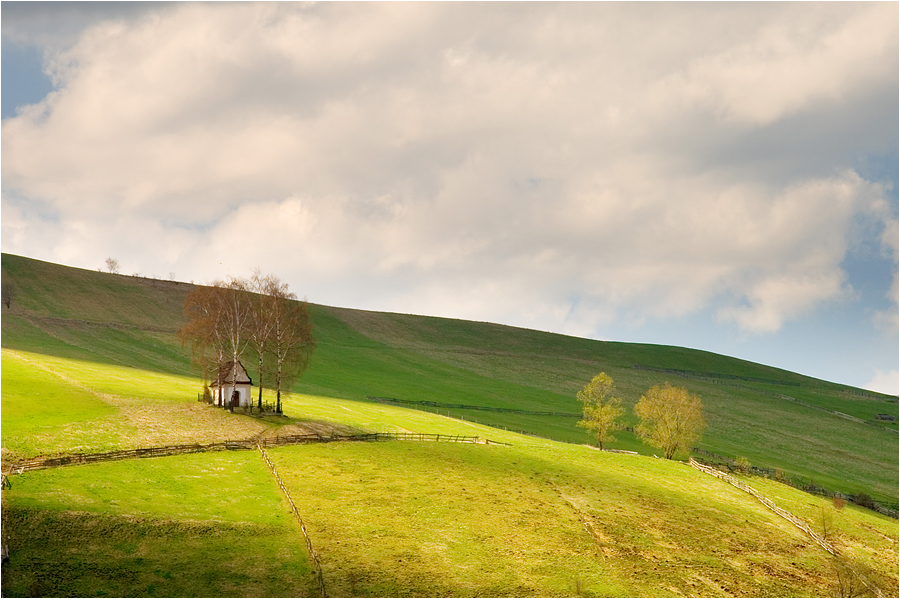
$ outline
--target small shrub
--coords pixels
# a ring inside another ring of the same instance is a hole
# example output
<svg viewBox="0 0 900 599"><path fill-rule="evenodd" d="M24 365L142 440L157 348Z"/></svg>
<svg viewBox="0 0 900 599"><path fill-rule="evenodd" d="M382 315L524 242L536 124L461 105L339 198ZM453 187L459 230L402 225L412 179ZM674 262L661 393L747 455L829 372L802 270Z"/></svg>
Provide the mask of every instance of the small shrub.
<svg viewBox="0 0 900 599"><path fill-rule="evenodd" d="M833 499L833 506L837 511L841 511L846 505L846 500L834 494Z"/></svg>
<svg viewBox="0 0 900 599"><path fill-rule="evenodd" d="M751 465L748 459L742 456L738 456L734 461L735 466L738 471L743 474L746 474L750 472Z"/></svg>
<svg viewBox="0 0 900 599"><path fill-rule="evenodd" d="M859 561L841 557L831 558L833 578L832 592L835 597L863 597L882 596L877 587L877 577L874 571L867 565Z"/></svg>
<svg viewBox="0 0 900 599"><path fill-rule="evenodd" d="M820 529L822 538L827 540L828 539L833 527L833 512L822 506L818 523Z"/></svg>
<svg viewBox="0 0 900 599"><path fill-rule="evenodd" d="M865 508L874 510L876 506L874 500L868 495L864 493L860 493L853 496L852 500L855 504Z"/></svg>

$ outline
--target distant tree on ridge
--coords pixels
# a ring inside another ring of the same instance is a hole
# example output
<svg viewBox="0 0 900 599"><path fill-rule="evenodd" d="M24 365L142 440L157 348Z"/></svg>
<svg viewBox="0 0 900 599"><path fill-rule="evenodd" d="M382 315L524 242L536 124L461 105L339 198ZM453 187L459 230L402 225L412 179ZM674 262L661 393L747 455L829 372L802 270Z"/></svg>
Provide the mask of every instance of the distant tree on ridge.
<svg viewBox="0 0 900 599"><path fill-rule="evenodd" d="M114 274L118 274L120 270L120 266L118 260L110 257L105 260L106 267L108 272Z"/></svg>

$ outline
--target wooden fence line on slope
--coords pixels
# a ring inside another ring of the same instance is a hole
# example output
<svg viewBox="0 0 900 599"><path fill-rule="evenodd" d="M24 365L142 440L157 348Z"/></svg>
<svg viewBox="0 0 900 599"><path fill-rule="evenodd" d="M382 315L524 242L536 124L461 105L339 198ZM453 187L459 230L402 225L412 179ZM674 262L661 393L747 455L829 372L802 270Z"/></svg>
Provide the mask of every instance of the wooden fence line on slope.
<svg viewBox="0 0 900 599"><path fill-rule="evenodd" d="M287 500L304 536L307 547L314 564L320 591L322 597L327 597L324 581L322 569L319 557L312 544L311 538L303 520L291 496L262 445L258 443L257 448L267 466Z"/></svg>
<svg viewBox="0 0 900 599"><path fill-rule="evenodd" d="M839 552L819 534L814 531L806 522L774 504L774 503L752 487L742 482L727 474L710 467L704 465L698 462L692 457L689 461L690 466L700 471L721 479L735 487L744 491L756 497L761 503L805 532L820 546L833 556L838 556Z"/></svg>
<svg viewBox="0 0 900 599"><path fill-rule="evenodd" d="M403 441L479 443L479 436L415 433L368 433L353 435L338 435L326 436L313 433L309 434L288 435L258 440L236 440L205 444L185 444L94 453L81 453L50 457L38 457L13 463L8 470L7 474L19 474L26 471L63 466L148 457L158 457L211 451L232 450L252 450L258 445L265 447L297 444L360 441L365 442L394 440ZM484 444L499 443L485 439Z"/></svg>
<svg viewBox="0 0 900 599"><path fill-rule="evenodd" d="M778 478L776 469L749 465L749 473L769 478L774 477L781 482L804 492L824 497L838 497L845 500L854 501L854 496L837 491L830 490L812 483L811 478L808 484L790 477ZM722 462L731 470L738 468L734 458L705 450L694 446L692 452L706 456ZM861 505L866 508L894 519L898 519L898 511L884 506L874 501L871 505Z"/></svg>
<svg viewBox="0 0 900 599"><path fill-rule="evenodd" d="M448 403L444 402L437 402L429 400L413 400L372 396L367 396L368 400L390 405L390 404L411 405L436 408L469 410L494 412L508 414L539 416L552 416L572 418L581 418L583 414L579 413L546 411L536 411L514 408L487 406L481 406L469 404Z"/></svg>
<svg viewBox="0 0 900 599"><path fill-rule="evenodd" d="M717 477L742 490L751 494L767 507L805 532L820 546L835 558L841 558L840 552L829 543L820 535L811 529L808 523L779 507L755 489L727 474L697 462L694 458L690 458L689 464L696 469L707 474ZM874 591L875 596L883 597L882 592L877 586L873 588L849 561L845 561L848 568L869 591Z"/></svg>

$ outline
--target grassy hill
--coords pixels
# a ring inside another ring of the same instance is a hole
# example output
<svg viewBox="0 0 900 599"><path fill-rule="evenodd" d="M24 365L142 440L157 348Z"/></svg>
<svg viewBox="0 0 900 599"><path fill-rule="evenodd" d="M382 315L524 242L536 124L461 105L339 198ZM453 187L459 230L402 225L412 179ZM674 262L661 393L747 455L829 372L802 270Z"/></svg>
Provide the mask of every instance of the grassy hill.
<svg viewBox="0 0 900 599"><path fill-rule="evenodd" d="M404 405L568 442L586 443L590 437L575 426L576 416L537 416L530 412L579 413L575 392L601 370L614 377L633 425L630 409L648 387L668 381L702 396L708 428L699 447L729 457L744 456L757 466L781 470L786 477L849 494L866 493L891 506L897 506L898 492L898 424L876 420L878 414L898 415L897 397L876 394L729 357L678 347L596 341L491 324L430 317L361 311L311 305L318 347L310 369L296 387L296 392L361 401L373 396L403 400ZM17 290L13 305L3 311L2 347L120 367L192 377L189 357L173 334L182 323L181 306L192 285L87 271L3 254L1 276ZM613 447L653 454L630 433L623 432ZM186 400L194 395L188 382L180 391Z"/></svg>
<svg viewBox="0 0 900 599"><path fill-rule="evenodd" d="M669 380L702 396L709 425L702 447L849 492L865 492L888 504L897 501L897 435L874 420L875 413L897 414L897 398L870 394L752 363L683 348L600 342L482 323L311 306L318 346L311 368L284 405L289 418L277 421L232 414L196 402L199 384L175 335L188 285L91 272L3 254L1 279L17 290L11 307L2 313L3 463L19 457L243 438L312 430L408 431L476 435L508 445L466 445L401 442L307 445L268 450L308 527L330 595L748 596L825 595L843 589L842 566L796 529L747 494L674 461L593 451L572 416L537 416L528 412L578 412L574 392L601 369L614 377L629 408L649 385ZM258 453L226 452L67 467L17 475L3 495L3 544L10 547L10 560L3 565L4 596L256 596L317 595L314 567L298 527ZM827 500L757 477L750 482L790 510L829 529L833 544L885 594L897 595L897 522L851 505L839 511ZM369 396L436 403L418 410L368 401ZM653 453L624 432L615 446ZM843 412L869 424L837 416L806 404ZM507 433L499 426L527 431L544 438Z"/></svg>

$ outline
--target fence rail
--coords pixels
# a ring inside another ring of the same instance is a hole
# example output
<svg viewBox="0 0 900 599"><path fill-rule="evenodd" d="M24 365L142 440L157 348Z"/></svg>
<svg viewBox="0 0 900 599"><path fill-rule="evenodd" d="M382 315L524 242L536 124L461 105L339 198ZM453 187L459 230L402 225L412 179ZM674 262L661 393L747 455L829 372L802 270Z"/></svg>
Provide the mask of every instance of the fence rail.
<svg viewBox="0 0 900 599"><path fill-rule="evenodd" d="M427 400L412 400L372 396L367 396L368 400L386 404L392 404L413 405L427 407L449 409L458 409L493 412L511 414L538 416L550 416L572 418L581 418L582 414L578 413L546 411L535 411L512 408L449 403L438 402Z"/></svg>
<svg viewBox="0 0 900 599"><path fill-rule="evenodd" d="M810 494L826 497L835 497L856 502L856 497L838 491L830 490L815 484L811 480L807 483L788 476L782 476L777 469L757 466L752 464L746 467L750 474L752 474L775 479L782 483ZM731 471L742 470L733 458L705 450L694 446L692 452L702 455L723 464ZM894 519L898 519L898 510L890 508L870 500L872 503L857 503L857 504Z"/></svg>
<svg viewBox="0 0 900 599"><path fill-rule="evenodd" d="M690 466L700 471L718 478L752 495L768 508L806 533L823 549L836 558L841 558L841 553L819 534L812 530L808 523L779 507L752 487L723 472L697 462L694 458L690 458ZM852 563L845 560L845 564L869 592L873 591L872 596L881 597L885 596L877 586L869 584L864 576L853 567Z"/></svg>
<svg viewBox="0 0 900 599"><path fill-rule="evenodd" d="M264 447L295 444L357 441L365 442L386 441L401 441L479 443L481 439L477 436L455 435L440 434L379 432L348 435L320 435L314 433L271 437L266 439L262 439L258 442ZM488 439L485 443L492 443Z"/></svg>
<svg viewBox="0 0 900 599"><path fill-rule="evenodd" d="M380 432L351 435L336 435L304 434L281 436L257 440L236 440L205 444L187 444L83 454L73 454L61 456L41 457L24 460L12 464L7 474L19 474L26 471L70 465L75 465L138 458L155 457L224 450L251 450L259 446L268 447L297 444L359 441L364 442L387 441L402 441L478 443L482 442L478 436L414 433L388 433ZM483 443L497 443L486 439Z"/></svg>
<svg viewBox="0 0 900 599"><path fill-rule="evenodd" d="M313 561L321 596L327 597L322 569L319 556L315 550L306 526L292 497L265 450L261 445L256 445L264 461L287 500L303 534L309 553Z"/></svg>
<svg viewBox="0 0 900 599"><path fill-rule="evenodd" d="M689 462L690 466L700 471L721 479L735 487L748 493L755 497L768 508L780 516L784 518L805 532L819 545L829 553L834 556L840 555L838 551L820 535L811 529L811 528L806 522L774 504L774 503L752 487L729 475L714 468L704 465L692 458L691 457Z"/></svg>
<svg viewBox="0 0 900 599"><path fill-rule="evenodd" d="M222 450L233 450L252 449L256 446L252 440L238 440L204 444L187 444L113 451L97 453L74 454L59 456L34 458L20 461L12 465L11 472L15 474L26 471L44 468L137 458L155 457Z"/></svg>

